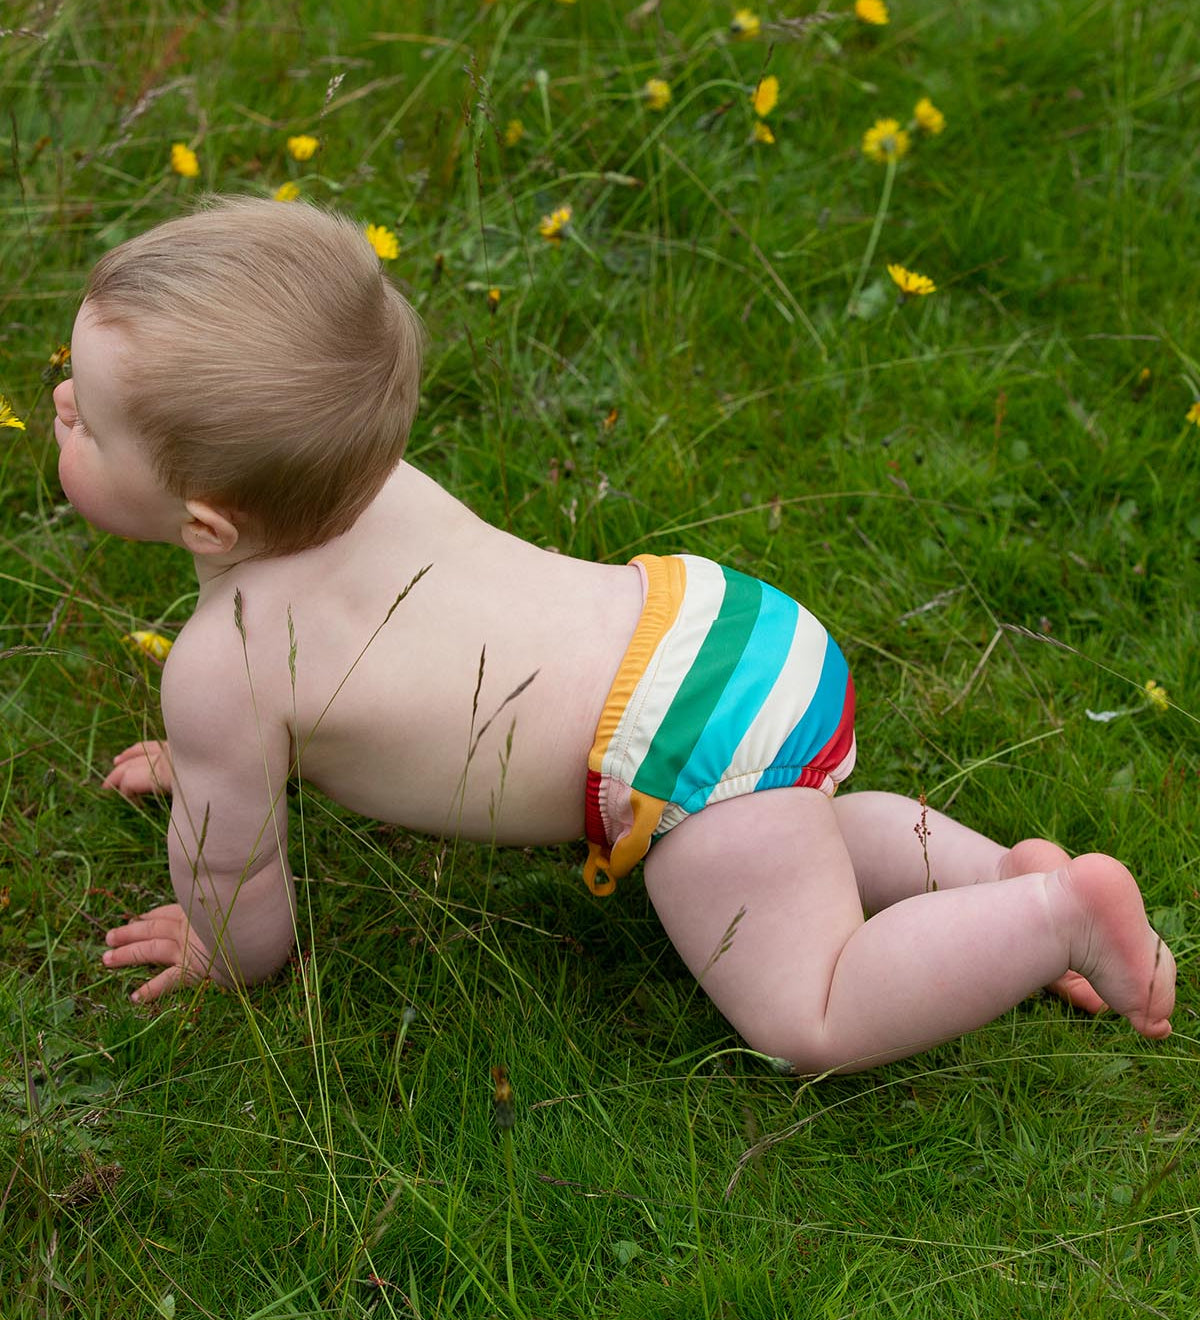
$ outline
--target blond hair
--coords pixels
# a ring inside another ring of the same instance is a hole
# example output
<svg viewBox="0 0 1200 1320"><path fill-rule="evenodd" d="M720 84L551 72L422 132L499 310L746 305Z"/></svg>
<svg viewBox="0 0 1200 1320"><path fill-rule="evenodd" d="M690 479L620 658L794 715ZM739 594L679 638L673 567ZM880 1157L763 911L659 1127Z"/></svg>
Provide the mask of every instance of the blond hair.
<svg viewBox="0 0 1200 1320"><path fill-rule="evenodd" d="M217 197L196 213L168 221L108 252L93 269L83 298L96 320L126 334L130 364L118 386L132 427L146 444L158 478L174 494L221 504L252 528L267 554L286 554L320 544L345 531L375 495L403 454L418 401L423 330L417 314L385 275L362 229L351 221L305 204Z"/></svg>

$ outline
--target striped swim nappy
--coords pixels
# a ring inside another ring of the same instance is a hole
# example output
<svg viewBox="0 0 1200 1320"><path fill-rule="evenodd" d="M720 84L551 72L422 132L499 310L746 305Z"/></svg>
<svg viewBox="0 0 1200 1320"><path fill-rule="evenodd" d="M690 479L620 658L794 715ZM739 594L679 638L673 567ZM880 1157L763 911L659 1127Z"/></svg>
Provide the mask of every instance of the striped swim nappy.
<svg viewBox="0 0 1200 1320"><path fill-rule="evenodd" d="M844 656L822 625L805 608L771 586L697 556L642 556L633 560L643 575L644 608L607 697L589 756L586 795L586 832L590 850L583 874L592 892L603 897L645 856L653 840L705 805L756 791L787 786L813 787L831 795L855 765L854 687Z"/></svg>

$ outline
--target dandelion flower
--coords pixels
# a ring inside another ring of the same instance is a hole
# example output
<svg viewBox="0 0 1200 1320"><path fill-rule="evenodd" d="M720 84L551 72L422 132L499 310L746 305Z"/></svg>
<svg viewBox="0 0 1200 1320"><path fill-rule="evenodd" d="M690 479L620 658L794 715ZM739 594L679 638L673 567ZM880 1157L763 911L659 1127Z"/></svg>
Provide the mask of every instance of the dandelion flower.
<svg viewBox="0 0 1200 1320"><path fill-rule="evenodd" d="M889 275L904 296L925 296L935 292L937 287L932 279L924 275L909 270L898 264L888 264L887 269Z"/></svg>
<svg viewBox="0 0 1200 1320"><path fill-rule="evenodd" d="M287 138L287 149L293 158L299 162L308 162L316 153L320 144L318 138L308 135L298 135Z"/></svg>
<svg viewBox="0 0 1200 1320"><path fill-rule="evenodd" d="M751 100L755 113L762 118L770 114L777 104L779 93L779 82L777 77L772 74L760 80L751 96Z"/></svg>
<svg viewBox="0 0 1200 1320"><path fill-rule="evenodd" d="M173 171L185 178L196 178L201 173L196 153L183 143L174 143L170 150L170 165Z"/></svg>
<svg viewBox="0 0 1200 1320"><path fill-rule="evenodd" d="M776 141L775 137L769 125L761 120L757 120L754 127L753 139L755 142L767 145L774 145Z"/></svg>
<svg viewBox="0 0 1200 1320"><path fill-rule="evenodd" d="M522 121L518 118L512 118L506 125L503 136L504 145L511 148L517 145L522 139L525 133L525 128Z"/></svg>
<svg viewBox="0 0 1200 1320"><path fill-rule="evenodd" d="M273 200L286 203L296 200L300 194L300 189L294 182L288 181L279 186L275 191L273 195Z"/></svg>
<svg viewBox="0 0 1200 1320"><path fill-rule="evenodd" d="M494 315L497 310L501 300L501 292L499 288L492 287L488 290L486 299L489 312Z"/></svg>
<svg viewBox="0 0 1200 1320"><path fill-rule="evenodd" d="M1167 692L1155 680L1151 679L1144 684L1144 690L1149 701L1156 710L1164 712L1170 708L1170 702Z"/></svg>
<svg viewBox="0 0 1200 1320"><path fill-rule="evenodd" d="M67 374L71 354L69 345L61 344L49 357L46 364L41 373L42 382L49 386Z"/></svg>
<svg viewBox="0 0 1200 1320"><path fill-rule="evenodd" d="M570 205L564 204L542 218L539 225L539 234L548 241L556 243L561 240L562 233L571 222L572 214L572 209Z"/></svg>
<svg viewBox="0 0 1200 1320"><path fill-rule="evenodd" d="M749 40L758 36L761 28L760 18L752 11L748 9L741 9L736 11L730 24L730 33L736 40Z"/></svg>
<svg viewBox="0 0 1200 1320"><path fill-rule="evenodd" d="M886 163L900 159L909 151L911 141L909 133L900 127L899 121L892 118L878 120L865 132L862 143L862 151L871 159L879 163Z"/></svg>
<svg viewBox="0 0 1200 1320"><path fill-rule="evenodd" d="M9 402L4 396L0 395L0 428L9 428L24 431L26 427L24 422L16 415Z"/></svg>
<svg viewBox="0 0 1200 1320"><path fill-rule="evenodd" d="M365 233L367 239L381 260L393 260L399 255L399 244L396 236L391 230L381 225L371 224L366 227Z"/></svg>
<svg viewBox="0 0 1200 1320"><path fill-rule="evenodd" d="M139 630L125 636L124 640L132 645L149 657L160 662L165 661L173 645L172 641L159 633L147 630Z"/></svg>
<svg viewBox="0 0 1200 1320"><path fill-rule="evenodd" d="M1200 398L1191 405L1186 415L1185 421L1200 426Z"/></svg>
<svg viewBox="0 0 1200 1320"><path fill-rule="evenodd" d="M664 110L671 100L672 94L669 82L659 78L651 78L644 85L642 91L649 109L656 112Z"/></svg>
<svg viewBox="0 0 1200 1320"><path fill-rule="evenodd" d="M869 24L879 26L887 25L890 20L888 9L884 0L855 0L854 10L857 17L862 21Z"/></svg>
<svg viewBox="0 0 1200 1320"><path fill-rule="evenodd" d="M938 135L944 131L946 124L945 116L932 102L929 97L923 97L917 103L914 109L914 117L919 127L932 135Z"/></svg>

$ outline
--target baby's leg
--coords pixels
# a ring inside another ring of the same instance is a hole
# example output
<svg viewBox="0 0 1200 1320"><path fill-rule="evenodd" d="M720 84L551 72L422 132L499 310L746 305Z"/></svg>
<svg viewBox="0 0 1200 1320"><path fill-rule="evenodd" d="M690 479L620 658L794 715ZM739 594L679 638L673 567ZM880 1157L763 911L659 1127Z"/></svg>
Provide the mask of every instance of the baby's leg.
<svg viewBox="0 0 1200 1320"><path fill-rule="evenodd" d="M834 812L851 857L866 910L871 914L930 888L947 889L998 879L1010 874L1053 869L1069 860L1068 854L1045 840L1027 840L1017 846L1021 862L1039 862L1014 871L1007 863L1013 851L913 799L886 791L840 792L833 801ZM1027 850L1032 845L1047 850L1035 855Z"/></svg>
<svg viewBox="0 0 1200 1320"><path fill-rule="evenodd" d="M905 1056L991 1021L1074 964L1143 1035L1166 1036L1173 999L1174 963L1147 923L1133 877L1110 857L1084 857L1057 871L918 893L864 921L856 877L830 801L812 789L780 789L716 804L682 822L652 849L646 865L646 885L670 938L722 1012L755 1049L790 1060L799 1072L852 1071Z"/></svg>
<svg viewBox="0 0 1200 1320"><path fill-rule="evenodd" d="M870 914L931 888L944 889L1060 868L1070 860L1069 853L1047 839L1027 838L1009 849L936 811L902 795L868 790L839 794L834 800L834 810L853 863L865 910ZM1080 1009L1096 1013L1105 1007L1104 1001L1081 975L1070 970L1045 987Z"/></svg>

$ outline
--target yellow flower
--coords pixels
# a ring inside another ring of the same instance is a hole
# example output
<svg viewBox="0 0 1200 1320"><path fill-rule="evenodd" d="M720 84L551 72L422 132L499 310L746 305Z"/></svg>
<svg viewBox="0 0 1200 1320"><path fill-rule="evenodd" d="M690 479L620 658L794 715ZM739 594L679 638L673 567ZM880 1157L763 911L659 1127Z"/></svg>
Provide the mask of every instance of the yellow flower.
<svg viewBox="0 0 1200 1320"><path fill-rule="evenodd" d="M571 205L565 204L542 218L539 225L539 234L548 241L556 243L560 241L562 233L571 222L572 214Z"/></svg>
<svg viewBox="0 0 1200 1320"><path fill-rule="evenodd" d="M1200 426L1200 400L1196 400L1186 414L1185 421Z"/></svg>
<svg viewBox="0 0 1200 1320"><path fill-rule="evenodd" d="M670 86L668 82L659 78L651 78L644 85L642 90L649 109L656 112L664 110L671 100L672 95Z"/></svg>
<svg viewBox="0 0 1200 1320"><path fill-rule="evenodd" d="M9 402L4 396L0 395L0 428L9 428L24 431L26 427L24 422L16 415Z"/></svg>
<svg viewBox="0 0 1200 1320"><path fill-rule="evenodd" d="M396 235L384 226L371 224L366 227L365 233L367 238L380 260L394 260L399 254L399 245Z"/></svg>
<svg viewBox="0 0 1200 1320"><path fill-rule="evenodd" d="M155 660L162 662L167 658L173 644L171 640L164 636L155 632L146 630L139 630L127 635L124 639L146 655Z"/></svg>
<svg viewBox="0 0 1200 1320"><path fill-rule="evenodd" d="M931 278L909 270L898 264L888 264L887 269L888 273L903 295L926 296L936 291L937 286Z"/></svg>
<svg viewBox="0 0 1200 1320"><path fill-rule="evenodd" d="M183 143L174 143L170 151L170 166L178 174L186 178L196 178L200 173L200 169L197 154Z"/></svg>
<svg viewBox="0 0 1200 1320"><path fill-rule="evenodd" d="M273 195L273 199L279 202L290 202L296 200L300 194L300 189L294 182L288 181L279 186L275 191Z"/></svg>
<svg viewBox="0 0 1200 1320"><path fill-rule="evenodd" d="M316 153L320 144L318 138L308 135L298 135L287 138L287 149L294 159L299 162L309 161Z"/></svg>
<svg viewBox="0 0 1200 1320"><path fill-rule="evenodd" d="M901 128L897 119L878 119L871 128L865 132L862 143L862 150L869 158L879 163L886 163L903 157L910 149L910 137L907 131Z"/></svg>
<svg viewBox="0 0 1200 1320"><path fill-rule="evenodd" d="M525 130L523 123L518 117L508 121L504 131L503 138L504 145L511 148L517 145L524 136Z"/></svg>
<svg viewBox="0 0 1200 1320"><path fill-rule="evenodd" d="M777 104L779 93L779 82L777 77L772 74L760 80L751 96L751 101L755 112L759 117L764 117L770 114Z"/></svg>
<svg viewBox="0 0 1200 1320"><path fill-rule="evenodd" d="M67 374L70 357L70 347L66 344L60 344L58 348L52 353L41 373L43 383L51 385Z"/></svg>
<svg viewBox="0 0 1200 1320"><path fill-rule="evenodd" d="M938 135L945 129L946 123L945 116L932 102L928 97L923 97L917 103L914 109L914 116L917 124L924 130L932 135Z"/></svg>
<svg viewBox="0 0 1200 1320"><path fill-rule="evenodd" d="M736 11L730 24L730 33L736 40L749 40L758 36L761 28L760 18L752 11L748 9L741 9Z"/></svg>
<svg viewBox="0 0 1200 1320"><path fill-rule="evenodd" d="M486 299L489 312L494 315L501 301L501 291L497 287L492 287L488 290Z"/></svg>
<svg viewBox="0 0 1200 1320"><path fill-rule="evenodd" d="M857 17L862 21L872 25L883 26L889 23L889 15L885 0L855 0L854 10Z"/></svg>
<svg viewBox="0 0 1200 1320"><path fill-rule="evenodd" d="M761 120L757 120L754 127L753 140L758 143L769 145L775 144L776 140L774 135L768 124Z"/></svg>
<svg viewBox="0 0 1200 1320"><path fill-rule="evenodd" d="M1167 692L1155 680L1151 679L1144 684L1144 690L1148 699L1153 707L1160 712L1165 712L1170 708L1170 702Z"/></svg>

